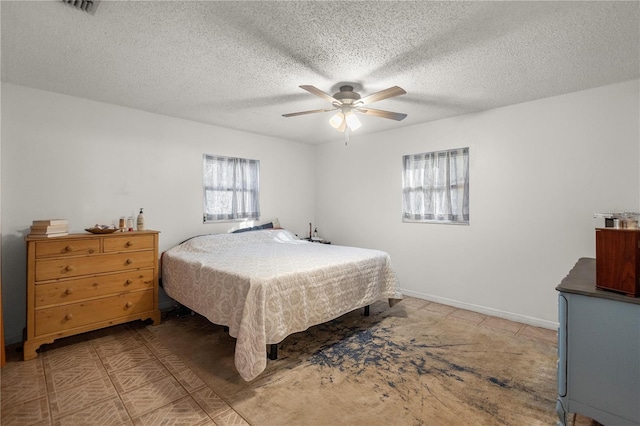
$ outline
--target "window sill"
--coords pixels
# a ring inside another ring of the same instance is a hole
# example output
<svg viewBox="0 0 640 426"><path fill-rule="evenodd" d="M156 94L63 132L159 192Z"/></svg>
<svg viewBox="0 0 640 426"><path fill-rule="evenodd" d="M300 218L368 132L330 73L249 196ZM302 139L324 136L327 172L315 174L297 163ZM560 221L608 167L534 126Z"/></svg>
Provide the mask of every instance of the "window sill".
<svg viewBox="0 0 640 426"><path fill-rule="evenodd" d="M430 224L457 225L468 226L470 225L469 221L463 222L459 221L439 220L416 220L403 218L401 222L406 223Z"/></svg>

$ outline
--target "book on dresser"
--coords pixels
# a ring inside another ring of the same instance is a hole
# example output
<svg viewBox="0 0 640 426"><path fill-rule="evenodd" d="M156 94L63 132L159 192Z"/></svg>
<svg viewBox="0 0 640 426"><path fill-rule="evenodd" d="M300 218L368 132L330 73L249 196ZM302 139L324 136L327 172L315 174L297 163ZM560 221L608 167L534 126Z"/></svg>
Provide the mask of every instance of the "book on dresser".
<svg viewBox="0 0 640 426"><path fill-rule="evenodd" d="M36 238L49 238L63 236L68 235L68 220L64 219L51 219L47 220L34 220L30 229L30 236Z"/></svg>
<svg viewBox="0 0 640 426"><path fill-rule="evenodd" d="M135 320L152 320L154 325L160 324L160 312L158 308L158 249L159 231L148 230L132 232L107 234L72 234L47 239L32 235L26 236L27 248L27 324L23 349L24 361L37 357L37 351L40 346L61 338Z"/></svg>
<svg viewBox="0 0 640 426"><path fill-rule="evenodd" d="M33 220L32 225L33 226L60 226L65 225L63 226L68 226L68 220L66 219L49 219L45 220Z"/></svg>
<svg viewBox="0 0 640 426"><path fill-rule="evenodd" d="M68 232L68 225L32 225L30 229L32 234L40 234L53 233Z"/></svg>
<svg viewBox="0 0 640 426"><path fill-rule="evenodd" d="M53 238L70 235L67 233L69 232L65 232L45 233L35 233L32 231L29 235L30 238Z"/></svg>

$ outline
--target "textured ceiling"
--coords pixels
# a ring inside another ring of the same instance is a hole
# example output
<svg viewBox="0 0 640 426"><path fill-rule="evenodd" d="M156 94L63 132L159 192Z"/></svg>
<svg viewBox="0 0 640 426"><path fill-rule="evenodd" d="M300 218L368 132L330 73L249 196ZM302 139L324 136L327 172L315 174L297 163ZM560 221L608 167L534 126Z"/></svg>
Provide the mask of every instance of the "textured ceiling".
<svg viewBox="0 0 640 426"><path fill-rule="evenodd" d="M300 89L298 85L312 85L332 95L346 81L364 96L397 84L409 93L375 103L371 107L409 114L402 122L360 115L363 126L353 137L638 78L640 74L640 3L604 1L531 2L287 1L101 1L93 15L75 9L57 0L43 1L3 1L1 7L2 81L270 136L311 143L342 140L342 136L328 125L331 112L284 118L281 114L329 107L327 102Z"/></svg>

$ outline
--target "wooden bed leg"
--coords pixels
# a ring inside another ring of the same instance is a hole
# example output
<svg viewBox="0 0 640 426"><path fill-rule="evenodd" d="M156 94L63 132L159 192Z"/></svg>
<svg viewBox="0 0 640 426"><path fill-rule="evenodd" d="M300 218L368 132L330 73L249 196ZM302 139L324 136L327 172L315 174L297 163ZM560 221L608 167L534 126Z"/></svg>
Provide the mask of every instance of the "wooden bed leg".
<svg viewBox="0 0 640 426"><path fill-rule="evenodd" d="M277 344L271 344L270 346L270 350L268 354L268 358L271 360L276 360L277 358Z"/></svg>
<svg viewBox="0 0 640 426"><path fill-rule="evenodd" d="M370 314L370 306L368 305L367 304L364 308L364 316L369 316Z"/></svg>

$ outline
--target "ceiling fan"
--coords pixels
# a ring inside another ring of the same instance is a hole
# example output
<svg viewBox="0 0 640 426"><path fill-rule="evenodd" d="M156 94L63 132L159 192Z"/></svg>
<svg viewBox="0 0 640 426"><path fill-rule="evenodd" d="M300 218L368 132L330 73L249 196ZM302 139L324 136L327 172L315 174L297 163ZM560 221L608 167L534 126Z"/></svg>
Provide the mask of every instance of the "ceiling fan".
<svg viewBox="0 0 640 426"><path fill-rule="evenodd" d="M408 114L393 112L370 108L366 107L366 105L385 99L406 94L405 90L397 86L391 87L364 97L353 91L353 86L349 85L344 85L340 87L340 91L336 93L332 96L311 85L301 85L299 87L331 103L333 108L304 111L286 114L282 117L288 117L339 110L329 121L331 125L339 132L354 131L361 127L361 123L354 113L358 113L400 121L404 119Z"/></svg>

